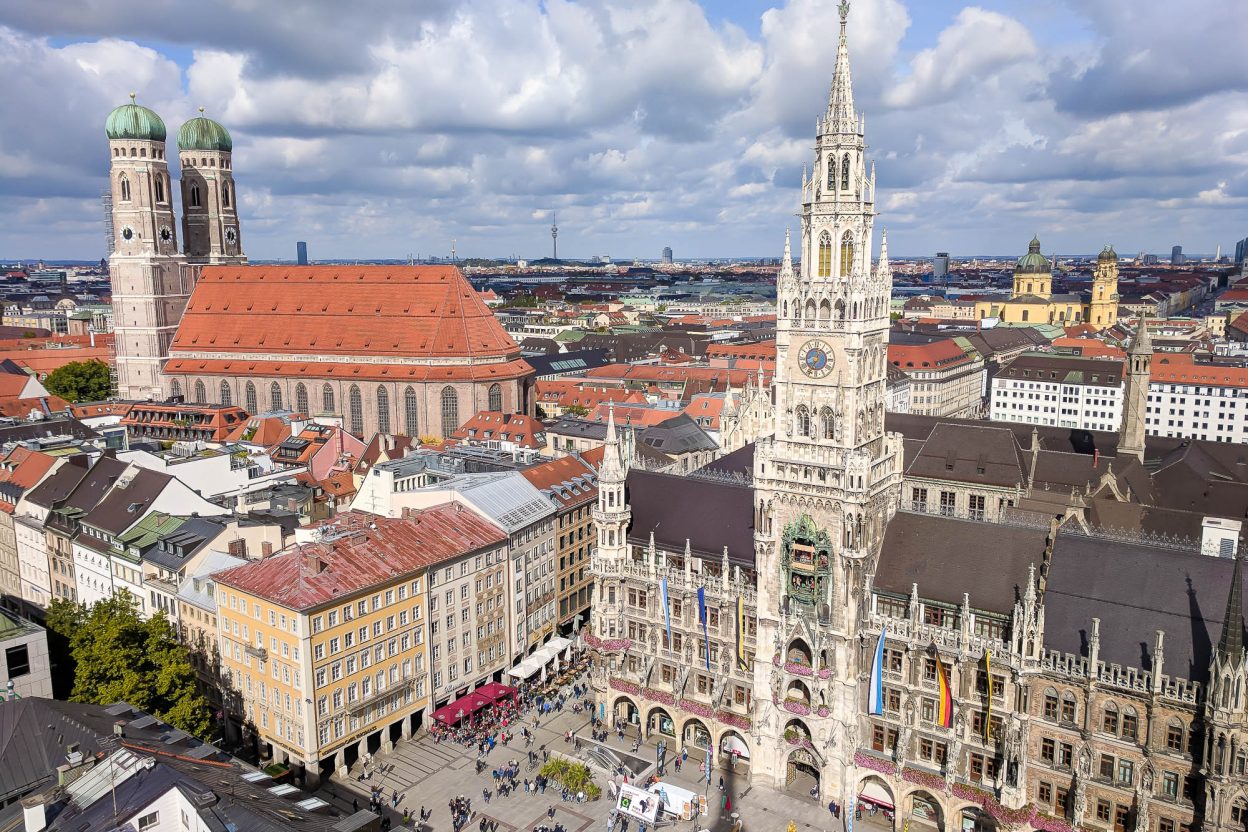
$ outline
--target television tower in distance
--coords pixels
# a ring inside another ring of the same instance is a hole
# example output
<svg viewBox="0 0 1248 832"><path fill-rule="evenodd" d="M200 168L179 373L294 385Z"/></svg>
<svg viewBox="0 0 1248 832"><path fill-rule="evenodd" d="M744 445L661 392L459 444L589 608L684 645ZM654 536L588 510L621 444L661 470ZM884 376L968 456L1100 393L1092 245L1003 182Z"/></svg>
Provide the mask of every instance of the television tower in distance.
<svg viewBox="0 0 1248 832"><path fill-rule="evenodd" d="M552 224L551 228L552 244L552 259L557 260L557 239L558 229L556 221L556 214L552 209Z"/></svg>

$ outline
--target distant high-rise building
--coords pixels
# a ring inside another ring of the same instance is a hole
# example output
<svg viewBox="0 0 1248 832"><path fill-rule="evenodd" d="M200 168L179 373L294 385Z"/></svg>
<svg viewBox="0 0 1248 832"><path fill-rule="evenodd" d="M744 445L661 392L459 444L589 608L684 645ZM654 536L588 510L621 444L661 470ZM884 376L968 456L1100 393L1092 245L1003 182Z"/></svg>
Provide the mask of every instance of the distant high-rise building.
<svg viewBox="0 0 1248 832"><path fill-rule="evenodd" d="M937 252L933 264L933 280L938 280L944 278L948 275L949 267L949 256L948 252Z"/></svg>
<svg viewBox="0 0 1248 832"><path fill-rule="evenodd" d="M297 264L301 266L308 265L308 258L307 243L304 241L297 241Z"/></svg>
<svg viewBox="0 0 1248 832"><path fill-rule="evenodd" d="M1184 261L1184 257L1181 245L1176 245L1171 248L1172 250L1170 262L1172 266L1176 266L1183 265Z"/></svg>
<svg viewBox="0 0 1248 832"><path fill-rule="evenodd" d="M1144 254L1142 260L1142 265L1149 266L1158 264L1159 260L1158 256L1154 254Z"/></svg>
<svg viewBox="0 0 1248 832"><path fill-rule="evenodd" d="M671 264L673 261L673 249L669 246L665 246L662 250L661 259L662 263L667 264Z"/></svg>
<svg viewBox="0 0 1248 832"><path fill-rule="evenodd" d="M1242 265L1248 257L1248 238L1244 238L1237 242L1235 248L1234 263L1238 266Z"/></svg>

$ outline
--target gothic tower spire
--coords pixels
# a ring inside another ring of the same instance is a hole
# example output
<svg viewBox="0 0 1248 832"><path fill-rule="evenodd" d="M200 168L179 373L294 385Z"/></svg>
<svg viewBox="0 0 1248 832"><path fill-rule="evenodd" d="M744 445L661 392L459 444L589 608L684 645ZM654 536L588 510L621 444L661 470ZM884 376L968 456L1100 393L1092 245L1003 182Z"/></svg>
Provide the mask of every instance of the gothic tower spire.
<svg viewBox="0 0 1248 832"><path fill-rule="evenodd" d="M1145 417L1151 370L1152 348L1147 319L1141 316L1137 330L1128 351L1127 361L1128 373L1124 395L1123 413L1119 436L1118 453L1133 455L1144 461L1146 425Z"/></svg>
<svg viewBox="0 0 1248 832"><path fill-rule="evenodd" d="M840 28L837 57L829 99L825 131L842 132L856 132L858 128L858 117L854 109L854 105L847 36L847 20L850 8L849 0L842 0L839 6Z"/></svg>
<svg viewBox="0 0 1248 832"><path fill-rule="evenodd" d="M1218 645L1218 651L1224 661L1237 668L1243 660L1244 652L1243 634L1244 630L1244 620L1242 608L1242 578L1241 569L1244 555L1242 547L1236 556L1221 635Z"/></svg>

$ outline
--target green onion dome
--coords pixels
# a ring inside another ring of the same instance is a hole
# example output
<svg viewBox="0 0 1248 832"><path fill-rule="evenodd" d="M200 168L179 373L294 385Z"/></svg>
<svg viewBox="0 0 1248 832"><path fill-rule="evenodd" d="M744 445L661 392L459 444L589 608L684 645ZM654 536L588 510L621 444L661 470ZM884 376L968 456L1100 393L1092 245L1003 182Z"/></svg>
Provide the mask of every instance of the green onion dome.
<svg viewBox="0 0 1248 832"><path fill-rule="evenodd" d="M179 150L200 150L228 152L232 151L232 139L226 128L217 122L202 115L203 111L201 106L199 116L191 119L182 125L178 132L177 143Z"/></svg>
<svg viewBox="0 0 1248 832"><path fill-rule="evenodd" d="M131 102L115 108L109 115L106 122L106 132L109 140L135 140L164 142L166 138L166 127L162 119L153 111L134 102L135 94L130 93Z"/></svg>
<svg viewBox="0 0 1248 832"><path fill-rule="evenodd" d="M1038 238L1033 238L1029 245L1028 253L1018 260L1015 269L1017 273L1051 274L1051 262L1040 253L1040 243Z"/></svg>

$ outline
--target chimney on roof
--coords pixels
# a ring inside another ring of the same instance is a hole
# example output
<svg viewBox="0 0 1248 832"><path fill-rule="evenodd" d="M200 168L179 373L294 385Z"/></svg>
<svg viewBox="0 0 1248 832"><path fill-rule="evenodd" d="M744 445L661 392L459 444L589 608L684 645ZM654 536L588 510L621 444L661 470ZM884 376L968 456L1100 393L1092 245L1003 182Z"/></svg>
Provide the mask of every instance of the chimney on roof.
<svg viewBox="0 0 1248 832"><path fill-rule="evenodd" d="M312 549L303 551L303 559L305 568L313 575L318 575L323 571L324 567L319 551Z"/></svg>
<svg viewBox="0 0 1248 832"><path fill-rule="evenodd" d="M273 544L269 541L261 541L261 554L262 558L266 558L273 554Z"/></svg>

